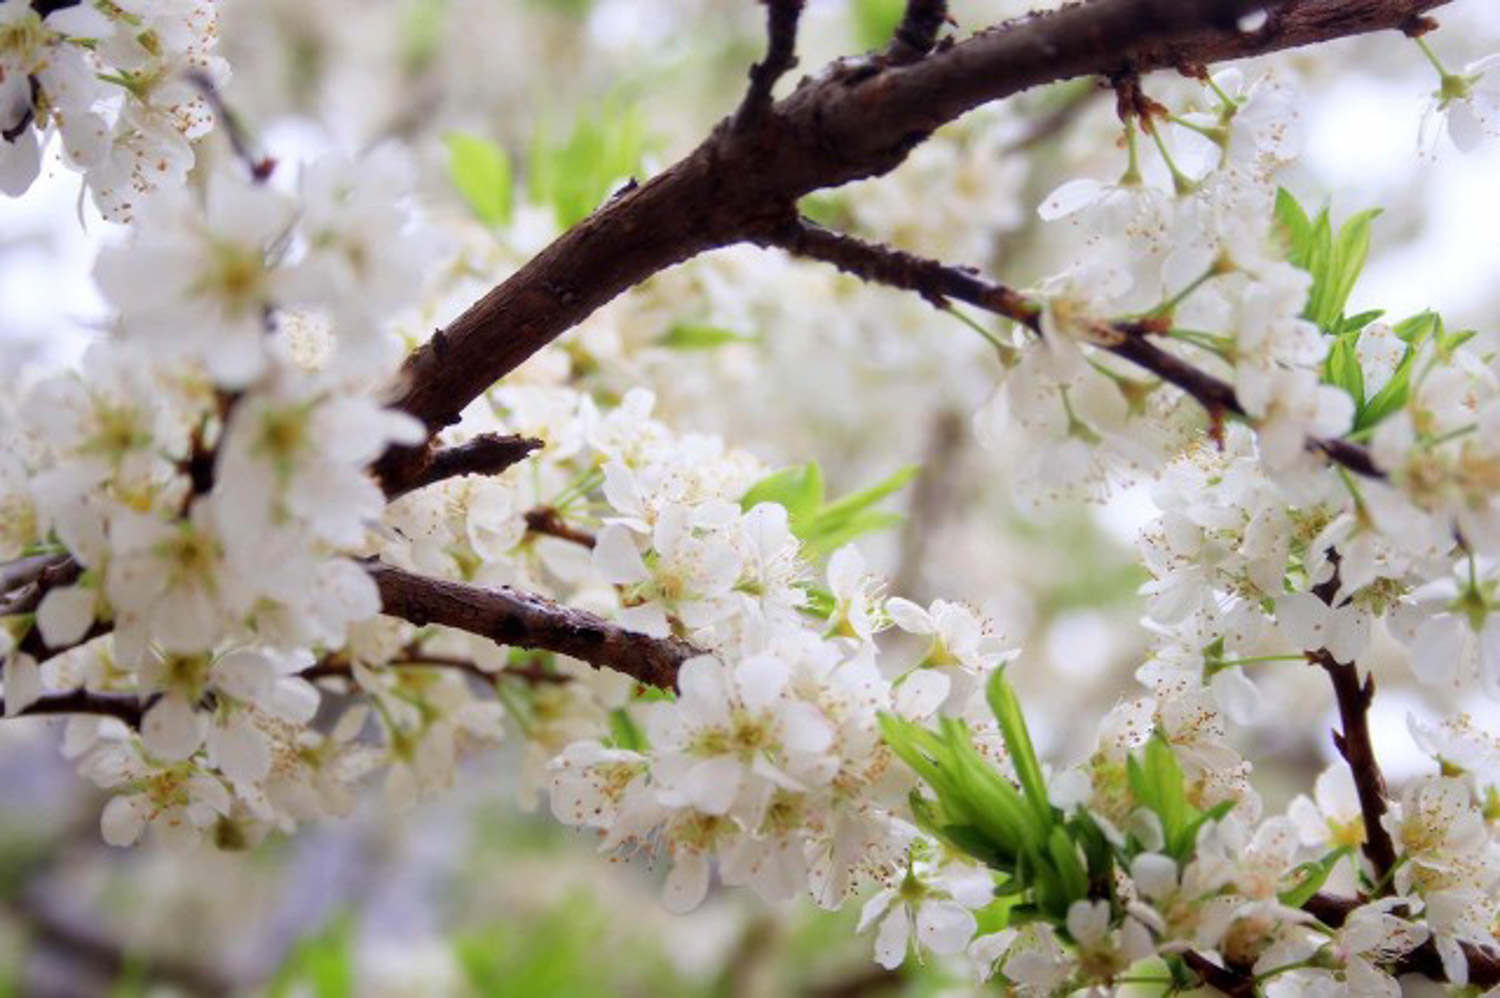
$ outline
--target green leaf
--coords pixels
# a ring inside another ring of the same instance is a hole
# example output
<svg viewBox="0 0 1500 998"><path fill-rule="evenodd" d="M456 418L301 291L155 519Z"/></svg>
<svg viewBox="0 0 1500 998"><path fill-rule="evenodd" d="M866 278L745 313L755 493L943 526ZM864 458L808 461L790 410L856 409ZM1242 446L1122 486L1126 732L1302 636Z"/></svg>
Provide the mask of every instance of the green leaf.
<svg viewBox="0 0 1500 998"><path fill-rule="evenodd" d="M1048 840L1048 854L1057 873L1068 905L1088 896L1088 877L1079 858L1077 847L1062 826L1054 826ZM1066 905L1062 911L1066 914Z"/></svg>
<svg viewBox="0 0 1500 998"><path fill-rule="evenodd" d="M1292 194L1284 188L1279 188L1276 197L1274 212L1287 244L1287 260L1294 265L1306 271L1309 256L1313 226L1305 211Z"/></svg>
<svg viewBox="0 0 1500 998"><path fill-rule="evenodd" d="M511 166L505 151L496 144L480 137L460 132L450 132L444 138L449 154L449 173L451 181L479 220L492 227L506 226L511 220L513 195Z"/></svg>
<svg viewBox="0 0 1500 998"><path fill-rule="evenodd" d="M847 495L824 507L819 516L831 519L852 515L868 507L901 489L913 479L920 470L920 465L913 464L904 466L880 482L867 488Z"/></svg>
<svg viewBox="0 0 1500 998"><path fill-rule="evenodd" d="M1342 389L1351 397L1356 407L1362 406L1365 400L1363 374L1356 350L1357 333L1352 333L1338 338L1330 349L1324 364L1324 381Z"/></svg>
<svg viewBox="0 0 1500 998"><path fill-rule="evenodd" d="M877 510L865 510L851 517L824 524L819 519L809 528L802 549L803 558L814 561L831 554L838 549L861 536L892 528L904 522L905 517L900 514Z"/></svg>
<svg viewBox="0 0 1500 998"><path fill-rule="evenodd" d="M1004 742L1024 791L1043 828L1050 826L1054 819L1053 809L1048 797L1040 763L1031 740L1017 697L1005 677L1005 667L994 669L987 688L987 701L1000 727Z"/></svg>
<svg viewBox="0 0 1500 998"><path fill-rule="evenodd" d="M1323 330L1335 329L1339 324L1349 297L1368 259L1373 220L1381 214L1381 209L1376 208L1358 213L1345 222L1334 245L1328 273L1322 291L1319 310L1313 319Z"/></svg>
<svg viewBox="0 0 1500 998"><path fill-rule="evenodd" d="M747 511L762 502L777 502L786 508L794 534L800 523L811 519L823 505L825 491L821 468L815 461L807 464L782 469L753 484L740 500L741 508Z"/></svg>
<svg viewBox="0 0 1500 998"><path fill-rule="evenodd" d="M1409 345L1418 346L1430 336L1441 332L1442 320L1438 314L1429 309L1395 324L1392 328L1393 334Z"/></svg>
<svg viewBox="0 0 1500 998"><path fill-rule="evenodd" d="M862 535L890 528L902 522L903 518L897 514L875 510L872 506L903 487L913 479L919 470L919 466L911 465L902 468L877 484L843 497L822 507L815 516L792 523L792 531L802 540L804 556L811 560L822 557Z"/></svg>
<svg viewBox="0 0 1500 998"><path fill-rule="evenodd" d="M685 351L714 349L732 343L757 343L757 337L744 335L725 329L704 324L679 323L674 325L656 341L658 345L672 349Z"/></svg>
<svg viewBox="0 0 1500 998"><path fill-rule="evenodd" d="M1296 886L1279 893L1278 898L1284 905L1294 908L1301 908L1322 887L1337 865L1339 861L1352 852L1351 846L1343 846L1317 860L1302 863L1292 872L1300 878Z"/></svg>
<svg viewBox="0 0 1500 998"><path fill-rule="evenodd" d="M1403 408L1409 396L1411 373L1415 362L1416 350L1408 346L1392 375L1380 389L1358 409L1353 429L1357 433L1378 425L1389 416Z"/></svg>
<svg viewBox="0 0 1500 998"><path fill-rule="evenodd" d="M645 752L649 747L649 742L626 708L616 708L610 711L609 720L612 741L615 747L636 752Z"/></svg>
<svg viewBox="0 0 1500 998"><path fill-rule="evenodd" d="M1374 309L1341 319L1336 330L1337 336L1360 331L1373 322L1379 319L1385 314L1384 310Z"/></svg>
<svg viewBox="0 0 1500 998"><path fill-rule="evenodd" d="M820 467L814 463L779 470L754 484L741 499L741 508L747 510L761 502L776 502L787 508L790 530L802 543L802 555L809 560L818 560L863 534L887 529L903 521L900 515L870 508L875 504L901 488L915 476L919 466L904 467L875 485L825 504L825 489Z"/></svg>
<svg viewBox="0 0 1500 998"><path fill-rule="evenodd" d="M567 228L589 215L617 186L639 173L648 142L644 118L637 107L620 107L616 101L608 101L600 108L596 116L577 119L567 139L555 145L549 141L546 130L540 126L534 136L528 159L528 190L534 203L551 205L559 227Z"/></svg>

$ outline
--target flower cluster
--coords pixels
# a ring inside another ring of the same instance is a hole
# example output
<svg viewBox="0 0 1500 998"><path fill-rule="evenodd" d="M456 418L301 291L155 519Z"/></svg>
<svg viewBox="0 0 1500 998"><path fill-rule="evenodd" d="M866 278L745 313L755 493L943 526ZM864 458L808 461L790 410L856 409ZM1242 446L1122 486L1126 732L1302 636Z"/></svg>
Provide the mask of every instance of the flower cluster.
<svg viewBox="0 0 1500 998"><path fill-rule="evenodd" d="M1300 103L1286 84L1236 73L1179 82L1168 107L1117 79L1125 165L1117 181L1069 180L1038 211L1069 258L976 346L880 342L894 362L961 396L985 378L976 350L999 355L1002 379L974 420L980 442L1011 455L1015 493L1034 508L1147 480L1157 514L1138 540L1150 650L1135 676L1145 689L1105 713L1082 760L1045 767L1005 668L1020 652L973 606L890 594L858 543L898 519L880 507L915 471L830 499L818 463L775 468L712 433L674 430L673 415L785 377L809 396L798 433L869 419L868 387L825 392L804 347L750 331L767 318L849 348L869 325L908 322L907 306L856 305L847 285L760 257L730 256L682 268L626 295L463 408L426 423L387 405L403 353L479 272L512 265L583 196L518 207L468 176L458 184L488 228L449 218L450 256L412 204L417 170L397 147L310 162L290 184L233 160L184 182L223 80L212 4L153 0L60 6L0 0L0 189L24 192L53 133L105 214L132 227L98 256L94 277L118 316L72 371L25 382L0 402L0 642L7 716L78 704L63 749L110 797L100 820L106 841L126 846L146 834L233 847L354 807L359 785L379 772L393 807L445 787L471 747L509 737L524 741L520 796L616 850L662 857L668 908L693 910L717 880L779 902L802 894L831 909L871 886L860 920L883 967L932 953L1035 996L1142 981L1176 989L1226 979L1280 994L1397 994L1396 975L1419 949L1461 986L1500 922L1500 747L1466 717L1411 725L1436 770L1388 793L1364 731L1372 690L1356 664L1388 638L1429 688L1500 697L1500 377L1478 340L1428 312L1395 322L1347 307L1369 249L1374 214L1309 214L1278 182L1300 149ZM1257 726L1303 675L1334 679L1343 759L1280 812L1267 813L1237 729ZM1000 114L924 147L914 174L950 170L970 179L990 228L1019 227L1010 172L985 169L1013 123ZM1442 107L1460 144L1486 129L1486 63L1443 81ZM848 211L855 225L900 230L906 199L883 190ZM671 370L689 350L715 353L700 384L642 388L643 371ZM399 613L378 580L419 577L423 596ZM525 460L432 470L506 442ZM508 161L479 145L484 182L509 183ZM768 303L781 295L809 301L800 319ZM994 240L936 234L935 244L976 248ZM418 358L443 358L441 335Z"/></svg>

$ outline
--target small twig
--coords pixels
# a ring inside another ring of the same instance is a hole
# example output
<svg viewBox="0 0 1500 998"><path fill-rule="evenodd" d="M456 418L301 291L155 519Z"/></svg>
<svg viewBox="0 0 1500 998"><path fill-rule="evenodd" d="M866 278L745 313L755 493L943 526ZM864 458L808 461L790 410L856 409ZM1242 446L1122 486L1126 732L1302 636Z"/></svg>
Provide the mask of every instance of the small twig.
<svg viewBox="0 0 1500 998"><path fill-rule="evenodd" d="M422 462L382 475L382 485L388 499L394 499L411 491L451 478L470 474L487 475L497 474L526 458L545 444L539 439L514 435L485 433L459 445L429 451Z"/></svg>
<svg viewBox="0 0 1500 998"><path fill-rule="evenodd" d="M893 39L885 51L884 60L893 65L915 62L928 54L936 44L941 29L948 20L947 0L907 0L904 14L894 33Z"/></svg>
<svg viewBox="0 0 1500 998"><path fill-rule="evenodd" d="M213 110L228 139L233 153L245 166L254 182L263 183L270 178L277 164L275 159L253 149L255 144L242 120L227 104L211 77L204 71L193 69L184 74L189 82L202 94Z"/></svg>
<svg viewBox="0 0 1500 998"><path fill-rule="evenodd" d="M767 8L767 23L768 45L765 58L752 66L749 72L749 88L735 116L734 125L736 129L744 129L763 119L772 108L772 89L777 80L797 64L795 49L797 27L804 5L804 0L762 0Z"/></svg>
<svg viewBox="0 0 1500 998"><path fill-rule="evenodd" d="M550 536L566 540L590 549L596 545L596 539L593 534L566 523L557 510L549 506L543 506L527 511L524 516L528 531L535 534Z"/></svg>
<svg viewBox="0 0 1500 998"><path fill-rule="evenodd" d="M1252 977L1215 964L1206 957L1191 949L1183 953L1183 959L1187 966L1207 985L1233 998L1251 998L1256 994L1255 983Z"/></svg>
<svg viewBox="0 0 1500 998"><path fill-rule="evenodd" d="M959 300L1015 321L1041 336L1042 304L1015 290L989 280L970 269L953 266L828 230L807 219L794 219L756 240L762 246L777 246L794 255L820 260L862 279L918 293L934 307L945 308L948 299ZM1100 321L1098 346L1145 369L1188 393L1216 420L1226 415L1248 416L1231 385L1153 344L1147 336L1160 330L1148 322L1128 321L1110 322ZM1308 439L1307 445L1360 475L1384 477L1364 448L1344 440Z"/></svg>
<svg viewBox="0 0 1500 998"><path fill-rule="evenodd" d="M1338 662L1325 648L1306 653L1310 662L1324 669L1333 685L1343 730L1332 734L1335 746L1346 761L1354 778L1365 829L1364 853L1374 867L1374 879L1387 894L1392 890L1389 875L1396 862L1394 843L1380 819L1388 810L1386 784L1374 752L1368 725L1368 712L1374 693L1374 677L1367 675L1362 685L1355 664Z"/></svg>
<svg viewBox="0 0 1500 998"><path fill-rule="evenodd" d="M1368 715L1375 691L1373 676L1368 674L1361 685L1356 664L1339 662L1326 648L1306 652L1309 662L1322 668L1328 675L1333 686L1343 731L1333 733L1334 744L1350 768L1360 804L1365 833L1363 851L1373 866L1375 883L1387 894L1393 890L1390 874L1396 863L1395 846L1381 819L1388 810L1388 789L1374 750L1369 730ZM1327 606L1333 607L1340 587L1340 555L1331 547L1327 553L1334 570L1329 578L1313 587L1312 593Z"/></svg>

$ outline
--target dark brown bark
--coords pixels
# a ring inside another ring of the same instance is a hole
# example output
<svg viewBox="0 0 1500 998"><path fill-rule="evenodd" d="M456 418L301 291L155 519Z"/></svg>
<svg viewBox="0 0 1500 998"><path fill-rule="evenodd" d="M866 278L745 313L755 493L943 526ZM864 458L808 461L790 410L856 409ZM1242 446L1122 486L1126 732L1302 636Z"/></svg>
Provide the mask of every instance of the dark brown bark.
<svg viewBox="0 0 1500 998"><path fill-rule="evenodd" d="M999 25L919 60L895 66L869 59L841 60L773 106L753 129L722 124L693 152L648 182L626 190L563 235L409 357L390 395L392 403L422 420L432 432L455 421L464 407L538 350L625 290L666 268L710 249L763 236L784 221L793 203L808 192L890 172L935 129L982 104L1040 85L1081 76L1195 66L1400 26L1447 0L1097 0ZM388 451L379 466L385 480L424 458L421 448ZM1271 11L1263 28L1246 34L1231 23L1237 15L1265 9Z"/></svg>
<svg viewBox="0 0 1500 998"><path fill-rule="evenodd" d="M484 475L497 474L528 457L544 445L542 440L512 435L485 433L458 445L425 453L423 462L414 462L391 470L391 477L380 482L388 499L394 499L409 492L450 478L473 474Z"/></svg>
<svg viewBox="0 0 1500 998"><path fill-rule="evenodd" d="M366 566L380 589L384 613L418 624L440 624L480 635L507 646L546 650L568 655L595 666L612 668L645 684L673 690L679 665L700 652L677 638L660 639L627 630L592 613L567 607L539 596L506 588L488 588L425 577L376 561Z"/></svg>
<svg viewBox="0 0 1500 998"><path fill-rule="evenodd" d="M1332 735L1336 747L1350 768L1359 798L1365 833L1363 851L1373 866L1376 882L1382 885L1382 893L1389 893L1391 888L1388 879L1397 859L1393 841L1381 820L1388 810L1386 783L1374 752L1368 724L1368 712L1374 693L1373 677L1367 676L1361 684L1355 663L1340 663L1325 649L1308 652L1308 659L1327 673L1333 686L1343 730Z"/></svg>

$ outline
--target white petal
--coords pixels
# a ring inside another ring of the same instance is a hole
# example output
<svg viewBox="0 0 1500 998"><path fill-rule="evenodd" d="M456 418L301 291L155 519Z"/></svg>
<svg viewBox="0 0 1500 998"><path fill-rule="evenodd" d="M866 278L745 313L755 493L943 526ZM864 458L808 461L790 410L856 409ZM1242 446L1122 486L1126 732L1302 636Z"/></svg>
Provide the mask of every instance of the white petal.
<svg viewBox="0 0 1500 998"><path fill-rule="evenodd" d="M935 625L929 613L910 600L899 597L892 597L886 601L885 608L887 613L898 627L909 633L928 635L935 633Z"/></svg>
<svg viewBox="0 0 1500 998"><path fill-rule="evenodd" d="M692 767L685 776L682 789L691 805L706 814L723 815L728 811L738 793L745 769L736 759L725 756L705 760Z"/></svg>
<svg viewBox="0 0 1500 998"><path fill-rule="evenodd" d="M1038 216L1044 221L1053 221L1075 213L1099 200L1104 190L1104 185L1097 180L1089 178L1078 178L1064 183L1054 190L1038 207Z"/></svg>
<svg viewBox="0 0 1500 998"><path fill-rule="evenodd" d="M146 824L146 803L143 795L113 796L103 809L101 816L101 831L106 844L123 847L133 845L139 838Z"/></svg>
<svg viewBox="0 0 1500 998"><path fill-rule="evenodd" d="M94 619L95 590L76 585L51 590L43 598L38 608L36 621L46 645L53 649L70 647L78 643L87 632Z"/></svg>
<svg viewBox="0 0 1500 998"><path fill-rule="evenodd" d="M904 905L897 907L889 913L881 923L876 937L874 950L876 962L889 971L901 965L906 956L909 933L908 916Z"/></svg>
<svg viewBox="0 0 1500 998"><path fill-rule="evenodd" d="M14 717L37 701L44 691L39 668L33 658L28 655L20 655L6 663L4 673L4 704L6 717Z"/></svg>
<svg viewBox="0 0 1500 998"><path fill-rule="evenodd" d="M905 718L918 720L927 718L947 699L951 686L951 681L948 675L936 669L918 669L908 674L894 689L894 707L897 714Z"/></svg>
<svg viewBox="0 0 1500 998"><path fill-rule="evenodd" d="M183 760L191 756L203 740L202 721L182 696L167 695L150 708L142 719L142 737L147 748L152 754L171 761Z"/></svg>
<svg viewBox="0 0 1500 998"><path fill-rule="evenodd" d="M686 914L698 906L706 896L709 879L709 865L706 857L699 852L688 852L677 857L673 867L666 879L663 892L663 905L674 914Z"/></svg>
<svg viewBox="0 0 1500 998"><path fill-rule="evenodd" d="M960 952L965 948L976 930L976 921L971 912L951 901L928 901L920 906L917 913L917 936L920 943L933 952L943 954Z"/></svg>
<svg viewBox="0 0 1500 998"><path fill-rule="evenodd" d="M650 574L635 545L634 536L627 528L618 524L607 524L598 533L594 550L594 564L606 581L618 585L637 583L649 579Z"/></svg>

